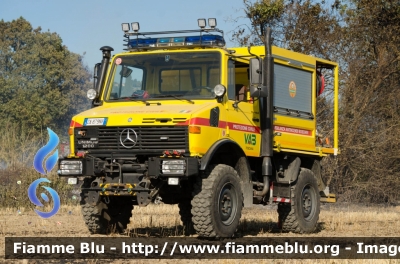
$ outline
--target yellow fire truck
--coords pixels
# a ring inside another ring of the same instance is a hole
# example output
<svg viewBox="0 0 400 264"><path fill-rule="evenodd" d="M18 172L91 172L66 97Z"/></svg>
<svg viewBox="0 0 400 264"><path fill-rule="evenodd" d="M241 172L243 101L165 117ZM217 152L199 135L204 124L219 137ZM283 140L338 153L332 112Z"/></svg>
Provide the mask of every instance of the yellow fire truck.
<svg viewBox="0 0 400 264"><path fill-rule="evenodd" d="M226 48L222 30L216 29L216 19L198 20L199 29L161 32L140 32L139 23L122 24L127 51L111 56L112 47L102 46L103 59L95 68L95 88L88 91L88 98L92 100L92 108L73 117L69 128L70 154L59 161L59 177L70 177L69 182L73 184L82 179L81 203L84 219L91 233L108 233L112 227L121 232L128 226L134 206L146 206L151 203L178 204L183 225L193 226L200 237L233 237L237 228L243 207L259 204L277 204L280 225L284 232L309 233L315 230L320 210L320 202L335 202L335 197L321 178L321 158L338 153L338 63L271 46L271 31L267 30L264 46L244 48ZM317 135L316 98L325 86L321 73L329 74L329 84L334 93L326 99L332 103L332 142L325 142Z"/></svg>

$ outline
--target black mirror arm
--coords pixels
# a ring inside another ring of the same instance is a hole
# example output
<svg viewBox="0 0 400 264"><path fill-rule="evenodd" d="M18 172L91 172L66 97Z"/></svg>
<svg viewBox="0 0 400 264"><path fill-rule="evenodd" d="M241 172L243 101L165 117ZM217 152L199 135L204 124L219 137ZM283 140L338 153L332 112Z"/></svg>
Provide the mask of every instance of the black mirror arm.
<svg viewBox="0 0 400 264"><path fill-rule="evenodd" d="M261 63L261 57L251 52L251 46L246 47L248 48L248 53L253 56L256 57Z"/></svg>

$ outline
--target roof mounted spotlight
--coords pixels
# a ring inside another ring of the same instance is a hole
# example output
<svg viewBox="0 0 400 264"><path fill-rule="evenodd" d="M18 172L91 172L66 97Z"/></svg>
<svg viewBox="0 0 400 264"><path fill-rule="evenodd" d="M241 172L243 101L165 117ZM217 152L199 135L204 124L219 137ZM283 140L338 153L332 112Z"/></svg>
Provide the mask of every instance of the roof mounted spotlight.
<svg viewBox="0 0 400 264"><path fill-rule="evenodd" d="M139 31L140 27L138 22L133 22L132 24L131 22L132 30L136 33Z"/></svg>
<svg viewBox="0 0 400 264"><path fill-rule="evenodd" d="M198 19L198 26L202 29L206 27L206 19L202 18L200 19Z"/></svg>
<svg viewBox="0 0 400 264"><path fill-rule="evenodd" d="M122 29L125 33L129 32L130 29L129 24L130 23L122 23Z"/></svg>
<svg viewBox="0 0 400 264"><path fill-rule="evenodd" d="M208 23L210 27L210 28L214 29L217 25L217 23L216 18L208 18Z"/></svg>

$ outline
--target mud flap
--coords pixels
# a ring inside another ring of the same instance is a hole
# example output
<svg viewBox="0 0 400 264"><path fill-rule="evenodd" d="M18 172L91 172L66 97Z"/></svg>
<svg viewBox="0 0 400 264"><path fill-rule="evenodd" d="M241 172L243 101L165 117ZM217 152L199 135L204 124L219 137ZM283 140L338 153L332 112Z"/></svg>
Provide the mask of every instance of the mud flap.
<svg viewBox="0 0 400 264"><path fill-rule="evenodd" d="M296 181L300 171L301 161L302 160L298 157L294 157L296 158L286 159L282 160L281 165L284 170L284 173L279 175L279 177L277 177L277 182L290 184L292 182Z"/></svg>
<svg viewBox="0 0 400 264"><path fill-rule="evenodd" d="M318 160L314 160L313 165L311 169L311 170L316 178L318 186L320 192L325 192L325 191L327 187L325 183L322 178L321 169L320 161ZM329 192L329 188L327 192L328 194Z"/></svg>

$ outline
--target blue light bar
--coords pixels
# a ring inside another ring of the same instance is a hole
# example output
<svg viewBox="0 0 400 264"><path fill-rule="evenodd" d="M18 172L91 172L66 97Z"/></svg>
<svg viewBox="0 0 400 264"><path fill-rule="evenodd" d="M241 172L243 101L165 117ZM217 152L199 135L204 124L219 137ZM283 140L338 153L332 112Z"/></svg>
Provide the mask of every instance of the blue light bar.
<svg viewBox="0 0 400 264"><path fill-rule="evenodd" d="M157 44L157 39L151 38L149 39L144 39L144 44L149 46L153 45L155 47L156 42Z"/></svg>
<svg viewBox="0 0 400 264"><path fill-rule="evenodd" d="M175 46L181 46L185 45L185 37L176 37L172 38L172 44L170 45Z"/></svg>
<svg viewBox="0 0 400 264"><path fill-rule="evenodd" d="M220 46L224 46L225 44L225 42L222 36L216 35L204 35L200 36L194 36L186 37L186 44L189 45L201 45L199 44L205 45L216 46L214 45Z"/></svg>
<svg viewBox="0 0 400 264"><path fill-rule="evenodd" d="M174 46L184 46L185 44L185 37L172 37L170 38L159 38L157 42L157 46L159 47Z"/></svg>
<svg viewBox="0 0 400 264"><path fill-rule="evenodd" d="M189 36L191 37L186 37L186 45L199 45L200 43L200 38L202 37L198 36Z"/></svg>
<svg viewBox="0 0 400 264"><path fill-rule="evenodd" d="M159 38L157 41L157 45L158 47L169 46L171 45L171 38Z"/></svg>
<svg viewBox="0 0 400 264"><path fill-rule="evenodd" d="M129 46L132 48L149 47L155 47L157 43L157 38L147 38L145 39L131 39L129 42Z"/></svg>
<svg viewBox="0 0 400 264"><path fill-rule="evenodd" d="M200 36L175 37L153 38L146 38L130 39L128 45L131 48L147 48L157 47L180 46L221 46L219 47L225 46L225 42L223 37L218 35L204 35Z"/></svg>
<svg viewBox="0 0 400 264"><path fill-rule="evenodd" d="M169 43L171 39L169 38L159 38L158 41L158 43Z"/></svg>
<svg viewBox="0 0 400 264"><path fill-rule="evenodd" d="M211 45L224 46L225 44L225 42L222 36L216 35L203 35L201 39L201 43L207 45Z"/></svg>

